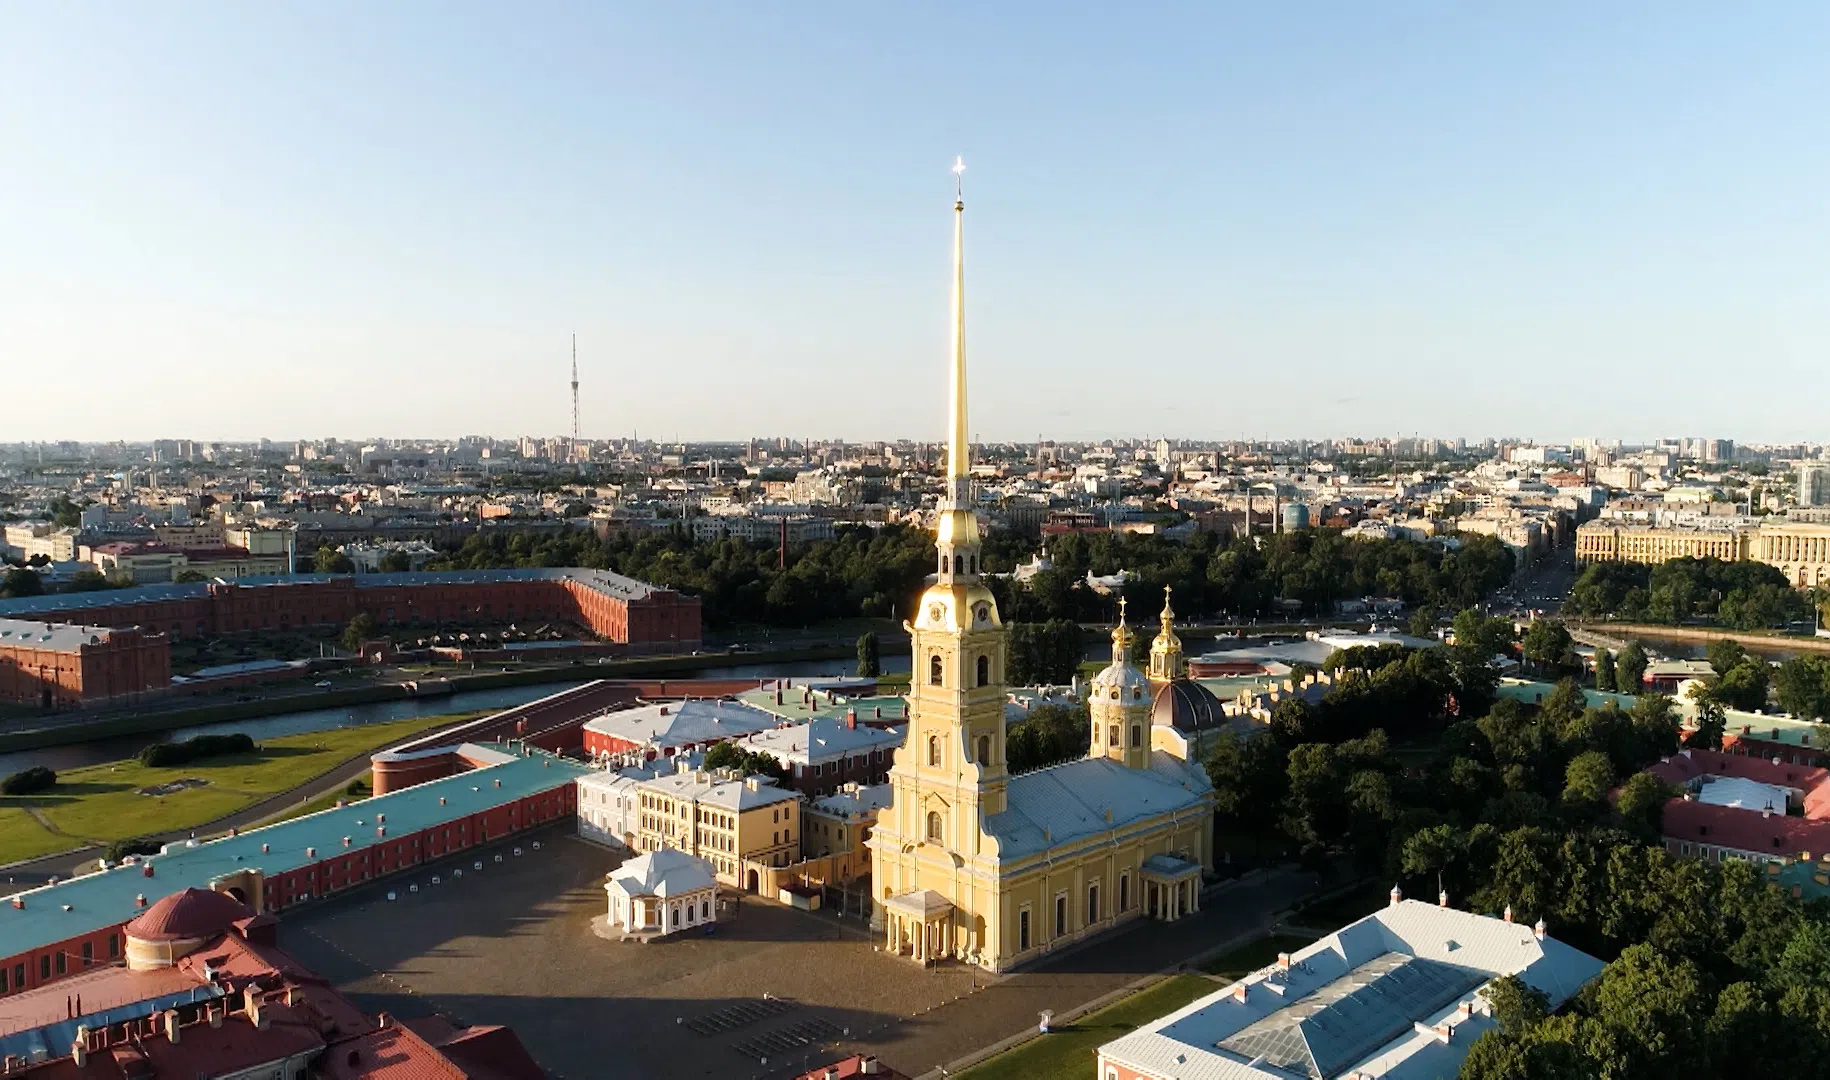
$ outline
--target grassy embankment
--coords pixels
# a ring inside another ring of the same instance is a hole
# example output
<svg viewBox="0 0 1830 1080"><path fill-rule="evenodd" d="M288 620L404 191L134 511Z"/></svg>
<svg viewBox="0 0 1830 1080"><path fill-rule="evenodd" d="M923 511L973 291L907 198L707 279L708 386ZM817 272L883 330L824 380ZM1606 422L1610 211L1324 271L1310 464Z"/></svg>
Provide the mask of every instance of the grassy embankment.
<svg viewBox="0 0 1830 1080"><path fill-rule="evenodd" d="M1040 1077L1064 1080L1095 1080L1097 1047L1217 990L1220 984L1202 975L1180 974L1162 980L1070 1024L1054 1027L1048 1035L1037 1037L957 1074L960 1080L1028 1080Z"/></svg>
<svg viewBox="0 0 1830 1080"><path fill-rule="evenodd" d="M0 797L0 865L88 845L202 826L272 796L303 786L348 760L423 731L482 713L430 716L274 738L263 742L257 752L206 759L172 767L149 768L132 759L60 772L54 790L30 796ZM206 782L161 795L139 794L139 790L189 779Z"/></svg>

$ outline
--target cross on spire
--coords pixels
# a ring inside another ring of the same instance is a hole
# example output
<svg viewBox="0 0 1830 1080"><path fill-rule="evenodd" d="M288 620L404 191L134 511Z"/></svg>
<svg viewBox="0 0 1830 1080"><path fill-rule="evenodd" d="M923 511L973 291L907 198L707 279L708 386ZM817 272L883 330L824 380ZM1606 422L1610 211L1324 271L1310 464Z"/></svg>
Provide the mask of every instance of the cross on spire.
<svg viewBox="0 0 1830 1080"><path fill-rule="evenodd" d="M963 156L956 156L956 161L951 170L956 178L956 201L963 202L963 173L966 168L963 162Z"/></svg>

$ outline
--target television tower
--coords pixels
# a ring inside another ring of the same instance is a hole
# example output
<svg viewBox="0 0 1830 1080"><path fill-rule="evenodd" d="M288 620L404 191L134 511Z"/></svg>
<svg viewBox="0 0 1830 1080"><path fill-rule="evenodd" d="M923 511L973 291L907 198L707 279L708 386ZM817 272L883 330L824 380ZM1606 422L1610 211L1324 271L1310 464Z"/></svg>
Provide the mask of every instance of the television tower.
<svg viewBox="0 0 1830 1080"><path fill-rule="evenodd" d="M572 334L572 356L571 379L573 452L575 457L580 440L579 402L579 382L576 355L576 334Z"/></svg>

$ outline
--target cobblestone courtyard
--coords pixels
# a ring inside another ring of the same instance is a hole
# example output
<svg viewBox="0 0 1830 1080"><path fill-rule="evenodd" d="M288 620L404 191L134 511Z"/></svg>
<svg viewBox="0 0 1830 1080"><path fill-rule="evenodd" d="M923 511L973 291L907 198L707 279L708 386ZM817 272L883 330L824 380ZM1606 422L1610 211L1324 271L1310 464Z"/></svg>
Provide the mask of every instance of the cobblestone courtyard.
<svg viewBox="0 0 1830 1080"><path fill-rule="evenodd" d="M775 1077L829 1059L834 1046L872 1052L916 1075L1032 1024L1040 1008L1064 1009L1104 994L1183 956L1256 927L1268 911L1307 888L1293 881L1251 896L1254 908L1168 926L1142 925L1036 970L1001 979L951 964L927 971L873 950L875 939L858 920L800 912L747 897L713 935L689 934L647 945L606 941L591 932L590 919L604 910L603 875L619 862L615 854L556 830L519 840L522 856L505 847L420 871L284 916L281 944L369 1009L407 1016L439 1010L467 1023L511 1024L542 1066L567 1080L662 1080L673 1077Z"/></svg>

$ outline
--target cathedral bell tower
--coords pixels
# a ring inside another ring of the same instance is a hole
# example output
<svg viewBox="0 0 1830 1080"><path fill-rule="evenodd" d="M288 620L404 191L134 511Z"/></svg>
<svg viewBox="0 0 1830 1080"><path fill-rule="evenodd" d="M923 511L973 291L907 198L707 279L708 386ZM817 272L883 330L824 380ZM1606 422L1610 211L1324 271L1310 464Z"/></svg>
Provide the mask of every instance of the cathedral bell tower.
<svg viewBox="0 0 1830 1080"><path fill-rule="evenodd" d="M1135 638L1125 619L1125 602L1121 597L1119 622L1112 634L1113 647L1112 662L1094 677L1089 693L1090 739L1088 757L1106 757L1132 768L1148 768L1151 750L1150 713L1152 702L1151 688L1145 675L1130 662L1129 652Z"/></svg>
<svg viewBox="0 0 1830 1080"><path fill-rule="evenodd" d="M1165 601L1160 616L1161 629L1151 645L1148 676L1153 683L1170 682L1182 678L1184 671L1184 659L1182 643L1173 630L1174 616L1170 601L1171 587L1164 586Z"/></svg>
<svg viewBox="0 0 1830 1080"><path fill-rule="evenodd" d="M981 536L971 489L964 334L963 198L956 196L954 215L949 437L946 489L937 517L937 573L918 601L912 622L905 624L912 642L909 732L890 774L899 820L905 806L915 809L919 816L896 826L919 837L920 842L963 857L990 853L983 820L1005 809L1004 685L1007 639L994 596L981 578Z"/></svg>

